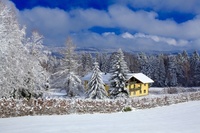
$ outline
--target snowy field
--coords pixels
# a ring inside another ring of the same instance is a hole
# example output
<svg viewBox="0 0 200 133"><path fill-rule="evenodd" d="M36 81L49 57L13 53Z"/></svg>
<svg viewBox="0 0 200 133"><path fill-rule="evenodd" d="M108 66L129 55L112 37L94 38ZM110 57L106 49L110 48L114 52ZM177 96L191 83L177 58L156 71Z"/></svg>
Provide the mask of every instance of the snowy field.
<svg viewBox="0 0 200 133"><path fill-rule="evenodd" d="M150 109L140 110L135 110L131 112L122 113L104 114L92 114L80 115L46 116L31 116L12 118L0 118L0 133L195 133L200 132L200 125L199 127L200 119L200 101L194 101L192 102L183 103L164 107L159 107Z"/></svg>

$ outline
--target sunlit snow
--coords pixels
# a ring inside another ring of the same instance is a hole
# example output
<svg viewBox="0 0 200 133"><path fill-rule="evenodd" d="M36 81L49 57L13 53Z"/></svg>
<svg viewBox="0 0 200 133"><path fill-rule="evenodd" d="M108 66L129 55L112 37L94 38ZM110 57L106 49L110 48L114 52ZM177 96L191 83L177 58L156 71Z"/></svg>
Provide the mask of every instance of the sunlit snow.
<svg viewBox="0 0 200 133"><path fill-rule="evenodd" d="M200 125L199 127L200 119L200 101L194 101L192 102L183 103L164 107L159 107L151 109L139 110L135 110L131 112L118 113L108 114L96 114L74 115L47 116L31 116L12 118L0 118L0 133L196 133L200 131Z"/></svg>

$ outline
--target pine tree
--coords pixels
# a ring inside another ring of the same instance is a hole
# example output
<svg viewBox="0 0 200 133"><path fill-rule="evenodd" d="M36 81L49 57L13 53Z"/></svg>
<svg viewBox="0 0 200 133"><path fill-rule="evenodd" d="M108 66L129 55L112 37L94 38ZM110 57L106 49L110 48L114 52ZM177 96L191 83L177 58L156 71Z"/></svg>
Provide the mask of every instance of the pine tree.
<svg viewBox="0 0 200 133"><path fill-rule="evenodd" d="M166 76L164 61L164 56L162 55L158 55L160 56L154 56L156 57L152 58L152 64L153 62L152 66L154 66L152 71L153 75L154 83L153 85L158 87L162 87L165 86L165 74Z"/></svg>
<svg viewBox="0 0 200 133"><path fill-rule="evenodd" d="M141 53L138 55L138 59L140 64L140 72L144 73L146 75L151 78L152 76L152 67L153 67L151 63L151 59L149 58L148 57L145 53Z"/></svg>
<svg viewBox="0 0 200 133"><path fill-rule="evenodd" d="M102 66L100 70L105 73L108 73L109 71L109 63L110 65L109 59L107 53L102 53L101 57L102 55Z"/></svg>
<svg viewBox="0 0 200 133"><path fill-rule="evenodd" d="M82 76L90 72L91 72L92 68L92 65L93 59L90 53L83 53L81 57L81 61L82 67L81 66L82 72L81 76L82 74Z"/></svg>
<svg viewBox="0 0 200 133"><path fill-rule="evenodd" d="M190 68L189 57L186 51L183 51L183 53L177 55L177 77L178 83L179 85L188 86L190 77Z"/></svg>
<svg viewBox="0 0 200 133"><path fill-rule="evenodd" d="M177 86L178 82L177 84L177 69L176 60L175 56L172 56L172 55L168 57L167 71L166 76L167 74L166 81L165 82L166 86L171 86L169 87L173 86Z"/></svg>
<svg viewBox="0 0 200 133"><path fill-rule="evenodd" d="M200 60L200 57L197 51L194 51L194 52L191 57L190 60L191 71L190 84L192 86L197 86L199 84L199 80L198 75L200 72L199 73L199 68L200 62L199 64Z"/></svg>
<svg viewBox="0 0 200 133"><path fill-rule="evenodd" d="M111 84L110 82L111 87L110 94L111 98L124 97L124 96L127 97L128 95L128 93L125 89L126 82L127 78L127 73L128 75L129 70L126 63L124 59L124 55L121 49L119 49L117 53L116 53L114 57L113 61L112 65L113 64L111 71L111 73L112 75L110 80Z"/></svg>
<svg viewBox="0 0 200 133"><path fill-rule="evenodd" d="M193 83L194 81L194 86L200 86L200 61L197 61L194 71L195 72L193 76L193 81L194 79Z"/></svg>
<svg viewBox="0 0 200 133"><path fill-rule="evenodd" d="M88 84L88 90L86 94L87 99L88 98L95 99L102 99L107 98L107 93L105 89L103 81L101 75L97 61L96 63L95 61L94 66L93 73L90 80Z"/></svg>
<svg viewBox="0 0 200 133"><path fill-rule="evenodd" d="M140 72L139 63L137 56L130 53L125 53L124 56L125 56L125 60L127 63L127 65L130 70L130 72Z"/></svg>

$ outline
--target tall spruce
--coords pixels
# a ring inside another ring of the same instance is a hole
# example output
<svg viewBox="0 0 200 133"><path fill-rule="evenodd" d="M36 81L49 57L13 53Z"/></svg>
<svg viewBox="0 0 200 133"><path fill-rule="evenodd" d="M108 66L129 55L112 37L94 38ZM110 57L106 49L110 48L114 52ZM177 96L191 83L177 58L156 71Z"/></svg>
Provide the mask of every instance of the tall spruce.
<svg viewBox="0 0 200 133"><path fill-rule="evenodd" d="M152 67L153 65L152 69L153 67L152 71L153 75L152 79L156 82L153 83L154 86L161 87L165 86L165 77L166 73L164 63L164 56L161 54L162 55L154 56L154 58L152 58L152 64L153 62Z"/></svg>
<svg viewBox="0 0 200 133"><path fill-rule="evenodd" d="M198 86L199 84L199 79L200 75L199 77L200 71L200 66L199 68L200 62L200 57L197 51L194 51L190 59L191 72L190 85L193 86Z"/></svg>
<svg viewBox="0 0 200 133"><path fill-rule="evenodd" d="M81 75L83 76L89 72L93 71L92 70L93 59L91 54L89 53L83 53L81 56L81 62L80 60L81 64L81 72L82 70Z"/></svg>
<svg viewBox="0 0 200 133"><path fill-rule="evenodd" d="M190 66L189 57L186 51L181 52L183 53L177 55L177 76L178 84L183 86L187 86L189 85L190 73Z"/></svg>
<svg viewBox="0 0 200 133"><path fill-rule="evenodd" d="M88 84L88 90L86 94L87 99L88 98L95 99L102 99L107 98L107 93L105 89L103 79L102 81L101 73L99 69L99 66L97 62L95 62L94 65L94 67L92 75L90 80Z"/></svg>
<svg viewBox="0 0 200 133"><path fill-rule="evenodd" d="M200 86L200 61L197 61L197 65L195 67L195 71L194 69L195 72L193 76L194 82L194 86Z"/></svg>
<svg viewBox="0 0 200 133"><path fill-rule="evenodd" d="M111 88L109 93L110 93L111 98L123 97L127 97L128 95L128 93L126 89L125 88L127 77L127 73L128 75L129 70L127 66L127 64L124 59L124 55L121 49L119 49L114 56L112 64L113 65L111 71L110 70L111 74L110 84Z"/></svg>
<svg viewBox="0 0 200 133"><path fill-rule="evenodd" d="M152 73L152 67L153 69L151 62L152 61L151 58L150 58L144 53L140 53L139 55L138 53L138 58L140 66L140 72L141 72L148 76L149 77L151 77Z"/></svg>
<svg viewBox="0 0 200 133"><path fill-rule="evenodd" d="M165 85L168 86L177 86L178 85L177 78L177 67L176 62L177 64L175 56L172 55L168 57L167 64L167 69L166 78Z"/></svg>

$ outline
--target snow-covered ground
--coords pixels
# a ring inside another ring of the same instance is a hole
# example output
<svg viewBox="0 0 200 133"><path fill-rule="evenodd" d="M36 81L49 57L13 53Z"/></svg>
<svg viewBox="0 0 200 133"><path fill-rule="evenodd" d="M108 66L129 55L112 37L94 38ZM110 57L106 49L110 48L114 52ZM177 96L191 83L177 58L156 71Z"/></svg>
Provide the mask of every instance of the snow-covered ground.
<svg viewBox="0 0 200 133"><path fill-rule="evenodd" d="M200 87L150 87L149 90L149 95L147 96L153 97L151 96L155 97L155 96L157 97L170 94L171 96L171 94L186 93L195 92L200 91Z"/></svg>
<svg viewBox="0 0 200 133"><path fill-rule="evenodd" d="M183 103L164 107L159 107L150 109L140 110L135 110L131 112L122 113L104 114L96 114L74 115L47 116L31 116L12 118L0 118L0 133L135 133L195 133L200 132L200 125L199 127L200 119L200 101L194 101L192 102Z"/></svg>

